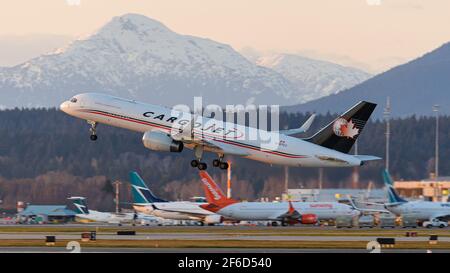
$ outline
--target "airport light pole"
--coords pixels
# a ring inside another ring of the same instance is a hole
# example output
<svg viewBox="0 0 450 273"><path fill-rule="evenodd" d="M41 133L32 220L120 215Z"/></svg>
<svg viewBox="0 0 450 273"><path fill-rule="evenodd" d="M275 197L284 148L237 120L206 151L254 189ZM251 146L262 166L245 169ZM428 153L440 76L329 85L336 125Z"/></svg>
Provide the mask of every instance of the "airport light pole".
<svg viewBox="0 0 450 273"><path fill-rule="evenodd" d="M286 197L288 195L289 183L289 168L290 167L286 166L284 168L284 174L285 182L284 180L285 184L284 182L285 185L284 185Z"/></svg>
<svg viewBox="0 0 450 273"><path fill-rule="evenodd" d="M358 188L359 178L359 169L358 167L354 167L353 169L352 176L352 187L353 189L357 189ZM358 155L358 140L355 141L355 145L354 154L357 155Z"/></svg>
<svg viewBox="0 0 450 273"><path fill-rule="evenodd" d="M117 215L120 211L119 204L119 196L120 188L120 184L123 184L118 180L116 180L116 181L112 183L115 185L115 201L116 208L115 210Z"/></svg>
<svg viewBox="0 0 450 273"><path fill-rule="evenodd" d="M231 198L231 168L232 164L231 161L229 161L227 162L229 166L227 170L227 198Z"/></svg>
<svg viewBox="0 0 450 273"><path fill-rule="evenodd" d="M439 171L439 104L438 106L437 104L432 107L434 113L435 111L436 115L436 122L435 143L435 179L436 183L438 181Z"/></svg>
<svg viewBox="0 0 450 273"><path fill-rule="evenodd" d="M323 181L323 168L319 168L319 189L322 189Z"/></svg>
<svg viewBox="0 0 450 273"><path fill-rule="evenodd" d="M385 160L385 168L389 173L390 157L390 120L391 110L390 97L388 96L386 100L386 106L384 110L384 117L386 121L386 133L385 131L386 141Z"/></svg>

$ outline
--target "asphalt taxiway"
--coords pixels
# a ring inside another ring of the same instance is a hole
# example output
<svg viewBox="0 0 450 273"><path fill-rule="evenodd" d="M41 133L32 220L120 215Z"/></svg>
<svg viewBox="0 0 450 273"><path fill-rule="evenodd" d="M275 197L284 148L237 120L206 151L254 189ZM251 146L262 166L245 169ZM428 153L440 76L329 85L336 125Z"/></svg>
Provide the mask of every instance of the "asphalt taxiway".
<svg viewBox="0 0 450 273"><path fill-rule="evenodd" d="M319 241L323 242L328 241L338 242L347 241L372 241L384 236L363 236L347 235L333 236L329 235L319 236L291 235L259 234L225 234L203 233L158 233L127 235L105 234L98 233L96 237L99 240L129 240L133 241L158 240L209 240L213 241L220 240L241 240L245 241L252 240L261 241L259 240L270 241ZM57 240L78 240L82 237L80 233L72 234L65 234L38 232L21 232L19 233L0 233L0 240L44 240L49 235L54 235ZM408 242L425 242L429 240L429 236L418 236L416 237L395 237L397 241ZM450 242L450 237L440 237L438 241L445 242Z"/></svg>
<svg viewBox="0 0 450 273"><path fill-rule="evenodd" d="M89 247L87 248L81 248L79 253L369 253L369 250L363 249L333 249L321 248L315 249L311 248L299 249L269 248L103 248ZM0 247L0 253L71 253L71 250L61 247L44 247ZM450 250L442 249L433 249L431 252L424 249L382 249L380 253L450 253Z"/></svg>

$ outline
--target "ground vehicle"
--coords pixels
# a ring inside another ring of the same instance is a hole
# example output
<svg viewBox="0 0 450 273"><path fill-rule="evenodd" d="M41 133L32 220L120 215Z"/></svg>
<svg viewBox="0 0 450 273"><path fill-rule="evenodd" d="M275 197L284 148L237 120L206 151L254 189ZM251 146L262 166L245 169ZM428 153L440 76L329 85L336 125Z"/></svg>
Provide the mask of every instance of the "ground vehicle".
<svg viewBox="0 0 450 273"><path fill-rule="evenodd" d="M404 228L410 227L414 228L417 228L418 224L417 223L417 219L414 217L409 217L405 215L404 215L400 218L402 218L402 225L400 225Z"/></svg>
<svg viewBox="0 0 450 273"><path fill-rule="evenodd" d="M437 219L433 219L430 221L424 221L422 225L424 227L428 228L437 227L441 228L448 227L448 222L441 221Z"/></svg>

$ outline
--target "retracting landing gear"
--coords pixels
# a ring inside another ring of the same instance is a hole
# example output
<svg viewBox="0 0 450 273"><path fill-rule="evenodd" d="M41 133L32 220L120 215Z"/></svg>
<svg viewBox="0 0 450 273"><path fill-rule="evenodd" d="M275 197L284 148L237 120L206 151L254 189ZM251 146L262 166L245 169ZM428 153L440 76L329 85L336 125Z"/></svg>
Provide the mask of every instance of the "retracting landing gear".
<svg viewBox="0 0 450 273"><path fill-rule="evenodd" d="M203 153L203 146L199 145L196 145L194 149L194 155L197 158L191 161L191 166L195 168L196 167L200 170L206 170L207 168L207 164L201 161Z"/></svg>
<svg viewBox="0 0 450 273"><path fill-rule="evenodd" d="M228 169L229 165L227 162L223 161L223 159L224 155L220 155L219 158L220 159L214 159L213 162L213 166L215 167L219 167L219 168L224 170Z"/></svg>
<svg viewBox="0 0 450 273"><path fill-rule="evenodd" d="M91 140L93 141L97 140L97 136L96 132L97 122L91 121L87 121L91 126L91 128L89 130L91 134L90 137Z"/></svg>

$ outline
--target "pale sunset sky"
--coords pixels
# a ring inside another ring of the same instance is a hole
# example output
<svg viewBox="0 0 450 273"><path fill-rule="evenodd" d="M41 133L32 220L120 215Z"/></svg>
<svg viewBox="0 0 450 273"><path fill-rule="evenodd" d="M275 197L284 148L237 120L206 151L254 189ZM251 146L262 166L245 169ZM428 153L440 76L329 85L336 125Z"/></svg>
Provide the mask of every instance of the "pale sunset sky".
<svg viewBox="0 0 450 273"><path fill-rule="evenodd" d="M74 38L92 33L114 17L129 13L139 13L160 21L175 32L208 38L231 45L235 49L251 48L261 52L281 52L296 53L358 67L373 73L382 71L393 66L410 60L438 47L450 39L450 0L250 0L54 0L16 0L2 2L0 8L0 65L10 65L29 54L68 42Z"/></svg>

